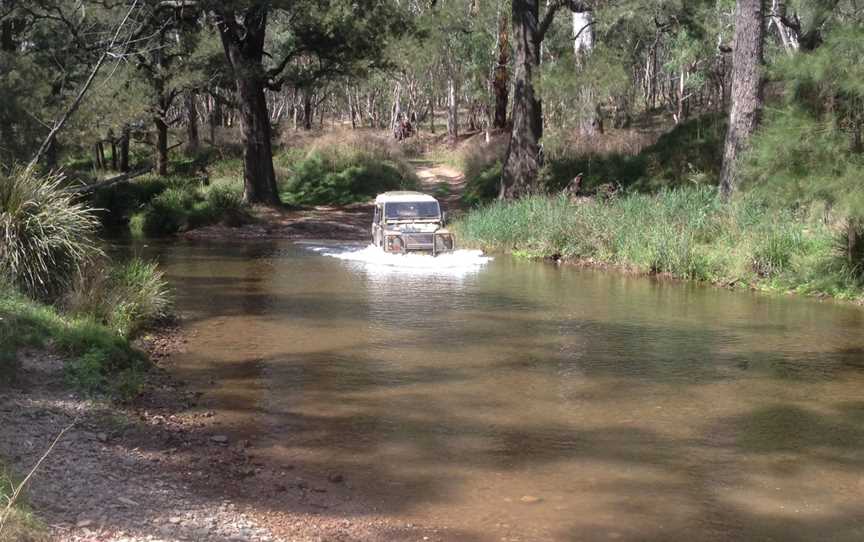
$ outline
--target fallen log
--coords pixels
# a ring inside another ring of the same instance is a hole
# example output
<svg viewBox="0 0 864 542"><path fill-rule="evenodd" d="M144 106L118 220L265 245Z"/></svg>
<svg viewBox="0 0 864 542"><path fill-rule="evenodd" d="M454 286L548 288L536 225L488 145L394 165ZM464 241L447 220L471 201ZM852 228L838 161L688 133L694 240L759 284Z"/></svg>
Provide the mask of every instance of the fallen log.
<svg viewBox="0 0 864 542"><path fill-rule="evenodd" d="M109 187L115 184L132 180L133 179L144 175L152 171L153 166L149 166L129 172L92 184L85 184L80 186L67 188L66 191L76 193L85 194L103 188Z"/></svg>

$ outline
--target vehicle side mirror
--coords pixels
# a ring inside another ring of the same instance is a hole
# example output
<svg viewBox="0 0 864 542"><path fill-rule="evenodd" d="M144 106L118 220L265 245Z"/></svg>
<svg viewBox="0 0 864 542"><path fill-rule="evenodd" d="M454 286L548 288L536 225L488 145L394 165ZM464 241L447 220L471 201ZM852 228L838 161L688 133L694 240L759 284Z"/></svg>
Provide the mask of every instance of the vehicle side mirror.
<svg viewBox="0 0 864 542"><path fill-rule="evenodd" d="M448 213L445 211L446 212L442 212L442 224L446 225L448 222L449 216L448 218Z"/></svg>

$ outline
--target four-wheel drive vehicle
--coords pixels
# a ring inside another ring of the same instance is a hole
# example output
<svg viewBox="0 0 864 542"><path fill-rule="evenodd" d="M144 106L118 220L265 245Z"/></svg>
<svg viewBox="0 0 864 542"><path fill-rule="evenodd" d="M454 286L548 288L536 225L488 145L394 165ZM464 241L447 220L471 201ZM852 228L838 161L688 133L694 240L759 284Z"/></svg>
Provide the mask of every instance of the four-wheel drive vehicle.
<svg viewBox="0 0 864 542"><path fill-rule="evenodd" d="M381 248L386 252L403 253L417 251L428 252L434 255L455 250L455 238L444 226L445 218L440 209L439 202L433 197L419 192L397 191L380 194L376 197L372 233L373 244Z"/></svg>

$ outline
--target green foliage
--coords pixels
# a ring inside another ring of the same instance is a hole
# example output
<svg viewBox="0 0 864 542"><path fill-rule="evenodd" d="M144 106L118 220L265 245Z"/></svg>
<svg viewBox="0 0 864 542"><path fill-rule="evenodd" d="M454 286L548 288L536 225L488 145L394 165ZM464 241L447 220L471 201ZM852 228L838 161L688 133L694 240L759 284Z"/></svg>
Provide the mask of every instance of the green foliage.
<svg viewBox="0 0 864 542"><path fill-rule="evenodd" d="M490 201L497 197L499 192L502 172L503 167L501 161L497 161L471 177L466 177L466 185L462 196L462 200L465 204L473 207Z"/></svg>
<svg viewBox="0 0 864 542"><path fill-rule="evenodd" d="M722 162L722 146L725 135L725 122L720 116L706 116L692 119L677 126L635 156L617 154L603 155L594 154L558 156L549 160L541 173L542 181L547 190L558 191L567 186L576 175L583 174L582 186L584 191L589 193L598 186L610 183L642 191L699 183L716 184Z"/></svg>
<svg viewBox="0 0 864 542"><path fill-rule="evenodd" d="M102 223L105 227L114 228L124 226L128 223L132 215L146 205L170 186L176 182L156 175L149 175L127 182L120 183L94 191L92 202L94 206L98 211Z"/></svg>
<svg viewBox="0 0 864 542"><path fill-rule="evenodd" d="M146 369L146 363L142 354L132 349L127 339L117 334L89 316L70 316L61 314L56 308L27 299L7 287L0 289L0 334L4 339L0 352L4 352L7 359L22 347L51 347L73 359L66 370L71 382L82 387L83 392L107 391L108 376L123 373L140 372Z"/></svg>
<svg viewBox="0 0 864 542"><path fill-rule="evenodd" d="M244 224L250 220L250 216L247 205L243 201L242 194L236 190L228 186L222 185L215 185L206 192L205 201L209 220L219 220L224 224L231 227L235 227Z"/></svg>
<svg viewBox="0 0 864 542"><path fill-rule="evenodd" d="M379 193L391 190L416 188L416 179L410 166L385 142L371 139L365 140L355 137L344 140L338 138L321 142L311 149L301 158L297 159L297 152L279 156L278 163L291 172L291 177L284 185L280 197L285 203L310 205L333 204L345 204L367 200Z"/></svg>
<svg viewBox="0 0 864 542"><path fill-rule="evenodd" d="M848 216L864 217L864 193L861 189L861 180L864 176L864 150L859 142L864 124L864 69L860 60L864 55L864 29L857 26L839 27L826 36L825 43L813 51L800 53L777 64L770 74L786 88L782 102L768 111L762 127L754 137L751 151L743 167L749 186L779 205L806 207L818 202L825 204L836 222Z"/></svg>
<svg viewBox="0 0 864 542"><path fill-rule="evenodd" d="M624 58L620 52L608 47L600 43L587 57L578 63L571 48L558 61L545 64L541 68L540 87L544 100L546 114L554 116L557 121L552 127L550 141L555 141L554 132L558 129L567 131L572 122L593 117L596 113L597 105L626 92L629 84L629 76Z"/></svg>
<svg viewBox="0 0 864 542"><path fill-rule="evenodd" d="M102 266L95 266L84 274L67 297L66 306L73 313L93 318L106 326L122 337L130 337L143 327L167 316L172 303L172 295L164 276L155 262L146 262L136 257L128 261L108 267Z"/></svg>
<svg viewBox="0 0 864 542"><path fill-rule="evenodd" d="M0 177L0 279L7 280L32 297L47 298L63 291L71 282L84 264L100 253L94 238L98 222L92 210L86 205L76 200L75 196L61 189L64 177L57 174L39 175L32 170L16 169L4 177Z"/></svg>
<svg viewBox="0 0 864 542"><path fill-rule="evenodd" d="M316 152L293 166L294 176L286 185L281 197L286 203L315 205L326 204L347 204L366 200L378 193L407 187L405 181L398 170L390 164L364 160L352 163L344 161L333 161Z"/></svg>
<svg viewBox="0 0 864 542"><path fill-rule="evenodd" d="M729 205L720 203L712 186L659 191L655 194L631 193L605 202L596 200L573 203L563 197L535 196L512 202L497 202L472 212L455 225L464 243L540 257L557 255L566 259L588 261L624 267L647 273L668 274L675 277L780 290L789 290L859 299L864 293L862 282L844 264L844 259L836 247L838 235L834 229L790 211L773 211L757 198L742 198Z"/></svg>
<svg viewBox="0 0 864 542"><path fill-rule="evenodd" d="M130 229L133 235L147 237L159 237L171 235L191 229L221 222L231 226L237 226L247 222L250 218L247 205L243 203L239 186L228 184L218 184L207 187L201 187L198 180L178 178L163 191L153 198L139 211L133 214L130 220Z"/></svg>

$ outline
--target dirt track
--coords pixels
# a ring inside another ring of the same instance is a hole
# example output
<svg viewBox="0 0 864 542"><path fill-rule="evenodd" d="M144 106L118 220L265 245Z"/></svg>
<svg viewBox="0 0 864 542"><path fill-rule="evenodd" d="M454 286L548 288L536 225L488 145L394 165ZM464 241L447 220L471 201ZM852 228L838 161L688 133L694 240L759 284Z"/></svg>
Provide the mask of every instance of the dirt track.
<svg viewBox="0 0 864 542"><path fill-rule="evenodd" d="M235 240L276 239L299 240L322 239L353 241L369 240L373 209L372 202L341 206L322 206L301 210L276 209L265 207L255 208L255 219L252 223L236 228L218 225L193 230L184 234L185 238L195 240ZM417 176L420 180L420 190L436 196L440 200L445 211L451 212L460 208L461 193L464 188L464 176L454 168L419 161L415 163Z"/></svg>

